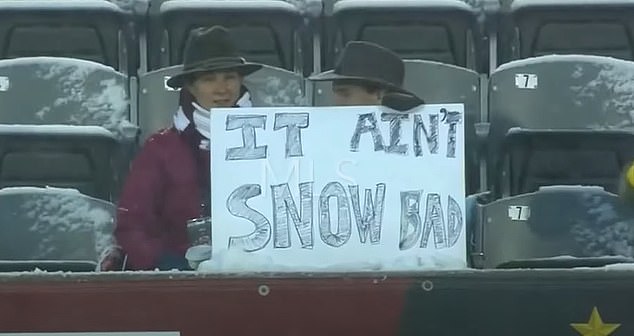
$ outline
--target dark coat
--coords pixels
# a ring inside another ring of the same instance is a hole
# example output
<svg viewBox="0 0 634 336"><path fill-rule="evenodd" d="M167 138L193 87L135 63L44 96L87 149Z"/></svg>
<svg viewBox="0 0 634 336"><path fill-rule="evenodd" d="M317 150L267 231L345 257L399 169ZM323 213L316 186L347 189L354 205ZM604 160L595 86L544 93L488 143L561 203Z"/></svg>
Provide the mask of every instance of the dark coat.
<svg viewBox="0 0 634 336"><path fill-rule="evenodd" d="M191 96L185 93L181 95L181 106L190 122L186 129L180 131L174 127L156 133L148 139L133 162L119 201L115 234L116 239L127 255L127 269L137 270L178 268L183 270L188 267L184 255L189 246L186 225L188 220L209 215L208 199L203 195L210 195L210 152L199 147L202 135L195 129L192 116Z"/></svg>

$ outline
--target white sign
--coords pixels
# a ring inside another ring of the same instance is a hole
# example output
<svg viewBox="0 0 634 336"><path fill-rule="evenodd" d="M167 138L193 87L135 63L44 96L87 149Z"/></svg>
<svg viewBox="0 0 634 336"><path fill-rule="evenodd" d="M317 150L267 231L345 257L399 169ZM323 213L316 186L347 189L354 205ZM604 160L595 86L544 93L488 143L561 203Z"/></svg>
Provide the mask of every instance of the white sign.
<svg viewBox="0 0 634 336"><path fill-rule="evenodd" d="M421 259L466 265L464 153L464 112L462 104L443 105L428 105L411 113L400 113L383 107L313 107L217 109L211 114L212 154L212 257L204 269L211 272L224 272L227 258L233 252L240 253L240 272L269 272L362 271L379 268L384 271L409 271L423 268Z"/></svg>
<svg viewBox="0 0 634 336"><path fill-rule="evenodd" d="M536 89L538 85L538 76L535 74L516 74L515 77L515 84L517 88L526 89Z"/></svg>

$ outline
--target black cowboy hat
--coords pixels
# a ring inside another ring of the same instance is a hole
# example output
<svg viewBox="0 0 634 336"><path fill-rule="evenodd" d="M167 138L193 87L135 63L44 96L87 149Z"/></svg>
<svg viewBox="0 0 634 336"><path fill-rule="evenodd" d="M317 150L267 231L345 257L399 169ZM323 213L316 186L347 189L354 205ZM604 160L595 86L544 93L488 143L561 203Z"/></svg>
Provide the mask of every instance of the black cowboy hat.
<svg viewBox="0 0 634 336"><path fill-rule="evenodd" d="M184 56L183 68L181 72L173 76L167 81L167 85L175 89L181 88L184 84L184 80L188 75L199 72L203 72L225 70L233 70L245 76L261 69L263 66L259 64L246 62L245 59L239 56L237 49L231 40L227 29L221 26L214 26L210 28L199 28L192 30L185 47Z"/></svg>
<svg viewBox="0 0 634 336"><path fill-rule="evenodd" d="M402 87L405 75L405 68L404 63L400 57L392 51L379 45L370 42L362 41L350 41L345 46L333 70L326 71L316 75L309 77L309 80L318 81L352 80L366 82L387 90L394 98L400 102L407 101L407 106L416 106L424 104L423 100Z"/></svg>

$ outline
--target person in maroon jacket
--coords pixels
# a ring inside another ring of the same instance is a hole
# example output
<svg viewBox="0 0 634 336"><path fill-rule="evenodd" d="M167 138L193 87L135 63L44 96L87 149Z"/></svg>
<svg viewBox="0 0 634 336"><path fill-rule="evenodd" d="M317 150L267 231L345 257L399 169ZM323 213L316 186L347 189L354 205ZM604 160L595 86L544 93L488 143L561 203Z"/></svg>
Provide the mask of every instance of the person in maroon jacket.
<svg viewBox="0 0 634 336"><path fill-rule="evenodd" d="M188 220L210 216L210 162L208 125L196 125L195 115L208 116L213 107L240 107L251 106L248 92L242 83L244 77L262 68L261 64L249 63L240 57L225 28L216 26L211 28L200 28L193 31L186 45L182 72L170 78L166 85L180 90L180 107L174 117L173 126L150 136L133 162L118 205L117 222L114 234L117 241L127 255L126 268L131 270L176 269L185 270L189 268L184 256L189 244L186 225Z"/></svg>

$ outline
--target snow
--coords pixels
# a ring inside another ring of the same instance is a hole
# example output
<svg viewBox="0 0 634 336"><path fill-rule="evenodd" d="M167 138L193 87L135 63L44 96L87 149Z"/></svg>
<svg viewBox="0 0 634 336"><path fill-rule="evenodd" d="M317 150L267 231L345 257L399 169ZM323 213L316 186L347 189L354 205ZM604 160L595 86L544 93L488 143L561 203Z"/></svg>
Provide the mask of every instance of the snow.
<svg viewBox="0 0 634 336"><path fill-rule="evenodd" d="M516 10L525 8L529 8L533 6L539 6L543 7L548 6L548 7L553 6L578 6L582 5L587 6L610 6L629 7L633 5L632 1L628 0L514 0L511 4L511 9Z"/></svg>
<svg viewBox="0 0 634 336"><path fill-rule="evenodd" d="M615 67L631 67L634 63L627 61L610 57L590 55L547 55L545 56L533 57L517 60L502 64L495 70L493 74L503 71L539 64L550 63L556 63L560 62L567 63L586 63L609 64Z"/></svg>
<svg viewBox="0 0 634 336"><path fill-rule="evenodd" d="M78 190L69 188L45 187L6 187L1 189L0 190L0 196L13 195L30 195L38 193L43 194L57 195L64 194L76 197L82 195Z"/></svg>
<svg viewBox="0 0 634 336"><path fill-rule="evenodd" d="M65 125L16 125L0 124L0 134L31 133L44 133L48 135L87 135L85 134L96 135L106 137L114 138L114 134L102 127L98 126L87 126Z"/></svg>
<svg viewBox="0 0 634 336"><path fill-rule="evenodd" d="M86 10L84 9L111 11L119 12L121 11L119 7L113 3L108 1L92 0L4 0L0 2L0 10L14 9L22 9L26 10L39 9L66 10Z"/></svg>
<svg viewBox="0 0 634 336"><path fill-rule="evenodd" d="M460 10L473 11L473 7L463 1L457 0L427 0L423 1L417 0L339 0L334 5L334 12L358 9L378 9L382 8L407 9L407 8L416 9L431 8L429 9L442 8L446 8Z"/></svg>
<svg viewBox="0 0 634 336"><path fill-rule="evenodd" d="M603 115L602 122L587 125L587 128L604 130L609 129L634 130L634 62L609 57L585 55L550 55L519 60L504 64L495 70L492 77L498 75L502 72L515 71L523 73L539 73L538 69L544 70L542 66L546 64L556 63L574 68L569 74L570 78L568 84L561 89L569 88L570 94L575 99L569 102L570 106L582 106L587 110L595 110Z"/></svg>
<svg viewBox="0 0 634 336"><path fill-rule="evenodd" d="M634 271L634 263L616 263L618 264L613 264L604 266L603 269L608 270L627 271Z"/></svg>
<svg viewBox="0 0 634 336"><path fill-rule="evenodd" d="M419 257L404 257L392 260L379 260L381 259L369 260L363 264L333 263L327 267L307 266L302 269L302 272L311 273L348 273L352 268L357 272L380 272L384 270L386 265L398 265L413 271L446 270L463 270L467 268L463 260L446 257L438 257L430 256L425 258ZM197 271L201 272L216 273L229 273L246 274L253 273L248 270L257 264L259 269L264 264L269 265L271 270L283 271L281 273L290 273L297 272L296 268L285 267L282 265L277 265L271 257L257 254L238 251L226 251L222 254L212 256L211 260L204 261L200 263Z"/></svg>
<svg viewBox="0 0 634 336"><path fill-rule="evenodd" d="M4 206L11 206L15 207L11 213L5 211L3 219L16 221L10 224L19 224L28 225L27 230L31 238L38 242L39 246L28 246L28 252L31 260L49 260L61 258L65 260L91 260L96 262L102 251L114 244L113 234L115 206L110 203L86 196L73 189L55 188L15 187L0 190ZM20 232L20 226L8 228L11 232ZM4 233L4 237L11 239Z"/></svg>
<svg viewBox="0 0 634 336"><path fill-rule="evenodd" d="M253 97L254 105L261 106L300 106L307 105L302 89L303 79L300 75L282 69L266 66L263 69L245 78L245 84L249 89L250 94Z"/></svg>
<svg viewBox="0 0 634 336"><path fill-rule="evenodd" d="M38 80L37 85L48 91L46 95L42 95L41 102L35 98L29 104L38 105L37 111L29 112L27 124L63 124L93 126L100 126L110 131L119 139L130 139L136 135L137 126L128 121L129 105L129 100L126 87L127 83L126 77L109 66L89 61L69 58L45 57L28 57L0 61L0 68L9 70L20 75L24 74L25 80ZM24 123L24 111L16 111L19 122L13 122L8 115L0 117L0 122L7 124Z"/></svg>
<svg viewBox="0 0 634 336"><path fill-rule="evenodd" d="M210 0L170 0L161 4L160 11L165 12L185 10L219 9L237 9L241 10L250 9L255 9L259 11L273 11L284 11L290 14L300 14L299 9L293 4L280 0Z"/></svg>
<svg viewBox="0 0 634 336"><path fill-rule="evenodd" d="M607 194L598 194L584 193L580 195L581 206L586 210L585 216L575 216L574 223L571 230L572 235L577 244L583 248L584 255L594 257L615 255L627 257L634 257L634 217L623 208L616 207L623 204L614 195L611 200Z"/></svg>

